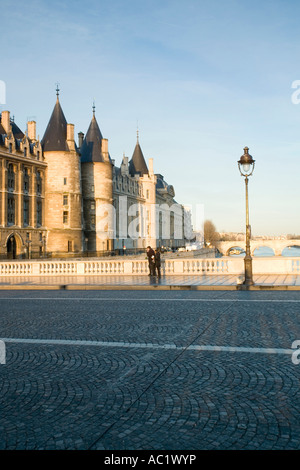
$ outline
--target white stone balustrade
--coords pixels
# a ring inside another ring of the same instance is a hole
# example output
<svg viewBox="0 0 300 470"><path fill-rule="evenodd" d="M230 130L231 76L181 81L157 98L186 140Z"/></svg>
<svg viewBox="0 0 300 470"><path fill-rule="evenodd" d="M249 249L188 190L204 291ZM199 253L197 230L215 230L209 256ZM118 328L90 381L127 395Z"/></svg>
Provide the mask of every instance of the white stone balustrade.
<svg viewBox="0 0 300 470"><path fill-rule="evenodd" d="M100 259L94 260L90 259L70 260L49 260L5 261L0 261L0 276L31 276L82 275L147 275L149 271L148 268L148 260L132 259L125 258L112 260ZM243 275L244 271L244 262L243 258L224 257L220 258L199 259L193 258L186 259L182 258L179 259L173 258L162 260L161 270L163 275L195 275L224 274ZM300 258L294 257L292 258L279 256L277 257L261 257L253 258L253 274L291 274L300 275Z"/></svg>

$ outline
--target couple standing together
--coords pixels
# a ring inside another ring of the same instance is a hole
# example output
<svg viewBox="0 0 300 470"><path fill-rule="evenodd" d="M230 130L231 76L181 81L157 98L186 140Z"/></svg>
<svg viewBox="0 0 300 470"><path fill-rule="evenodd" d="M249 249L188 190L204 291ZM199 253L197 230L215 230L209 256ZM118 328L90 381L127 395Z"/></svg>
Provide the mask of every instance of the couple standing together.
<svg viewBox="0 0 300 470"><path fill-rule="evenodd" d="M149 266L149 275L151 276L155 276L157 270L158 277L161 277L160 267L161 267L160 253L158 249L154 251L149 245L147 248L147 254Z"/></svg>

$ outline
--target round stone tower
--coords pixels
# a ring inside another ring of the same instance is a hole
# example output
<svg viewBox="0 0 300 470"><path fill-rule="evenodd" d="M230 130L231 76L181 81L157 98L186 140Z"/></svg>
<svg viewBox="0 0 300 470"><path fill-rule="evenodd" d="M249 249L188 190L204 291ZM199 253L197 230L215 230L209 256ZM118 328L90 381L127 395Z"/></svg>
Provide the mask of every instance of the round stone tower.
<svg viewBox="0 0 300 470"><path fill-rule="evenodd" d="M56 255L78 253L82 252L83 237L82 234L82 209L80 156L75 144L74 137L74 125L67 123L59 101L58 89L56 103L43 138L41 142L45 160L47 164L45 183L45 225L47 228L47 234L46 251L54 256Z"/></svg>
<svg viewBox="0 0 300 470"><path fill-rule="evenodd" d="M115 224L114 219L113 194L113 179L112 170L113 166L108 151L108 141L102 137L95 115L95 108L93 108L93 116L88 130L80 148L81 160L82 187L83 205L85 248L88 252L103 253L113 249L114 229Z"/></svg>

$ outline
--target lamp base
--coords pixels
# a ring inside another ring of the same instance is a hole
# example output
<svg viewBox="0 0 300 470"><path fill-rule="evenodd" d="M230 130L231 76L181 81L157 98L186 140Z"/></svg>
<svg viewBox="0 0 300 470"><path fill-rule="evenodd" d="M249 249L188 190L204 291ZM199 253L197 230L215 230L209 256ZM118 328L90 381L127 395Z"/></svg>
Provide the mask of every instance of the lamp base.
<svg viewBox="0 0 300 470"><path fill-rule="evenodd" d="M245 278L244 283L242 283L246 286L250 286L254 285L252 271L252 259L250 255L246 255L244 259Z"/></svg>

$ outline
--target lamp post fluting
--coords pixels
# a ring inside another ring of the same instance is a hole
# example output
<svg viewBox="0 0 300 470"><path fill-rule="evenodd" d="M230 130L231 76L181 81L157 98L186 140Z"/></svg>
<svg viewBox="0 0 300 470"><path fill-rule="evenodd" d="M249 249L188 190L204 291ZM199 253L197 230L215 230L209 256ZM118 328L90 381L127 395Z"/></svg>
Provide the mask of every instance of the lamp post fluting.
<svg viewBox="0 0 300 470"><path fill-rule="evenodd" d="M244 154L240 158L238 164L239 170L241 174L245 179L245 185L246 207L246 254L244 260L244 267L245 275L244 286L250 286L254 284L253 280L252 267L252 261L250 245L251 231L251 227L249 223L249 208L248 185L248 179L252 174L254 170L255 162L252 157L249 153L249 148L245 146L244 150Z"/></svg>

